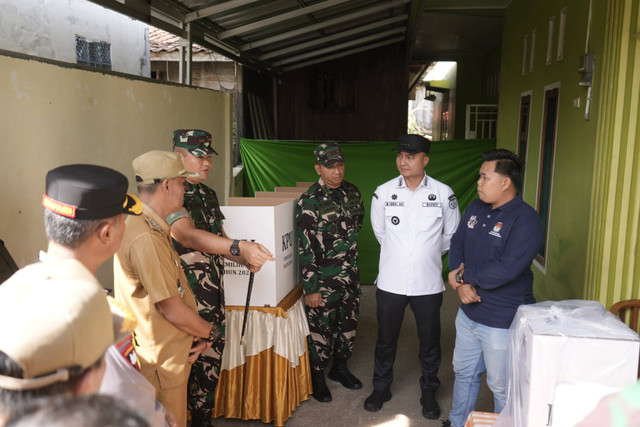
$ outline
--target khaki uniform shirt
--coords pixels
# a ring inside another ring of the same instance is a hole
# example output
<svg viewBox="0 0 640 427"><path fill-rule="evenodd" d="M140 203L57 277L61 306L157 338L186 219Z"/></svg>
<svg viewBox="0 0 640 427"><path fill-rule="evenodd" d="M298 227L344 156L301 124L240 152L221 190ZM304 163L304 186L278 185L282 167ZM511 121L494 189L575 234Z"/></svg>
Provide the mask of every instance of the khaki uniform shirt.
<svg viewBox="0 0 640 427"><path fill-rule="evenodd" d="M151 382L157 373L161 389L175 387L187 381L190 366L187 359L194 337L182 331L169 322L158 309L156 303L172 297L180 296L184 302L195 310L196 306L195 299L180 265L180 258L173 248L170 235L170 229L166 221L148 206L143 203L143 215L128 217L123 241L114 259L114 283L115 297L133 313L137 320L137 325L134 332L137 344L136 351L140 360L142 374Z"/></svg>

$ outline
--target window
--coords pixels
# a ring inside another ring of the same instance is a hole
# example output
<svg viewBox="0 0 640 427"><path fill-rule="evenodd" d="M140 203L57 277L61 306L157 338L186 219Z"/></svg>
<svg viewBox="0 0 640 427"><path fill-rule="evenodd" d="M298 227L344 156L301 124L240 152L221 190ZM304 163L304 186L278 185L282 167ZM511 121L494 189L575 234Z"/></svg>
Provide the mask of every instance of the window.
<svg viewBox="0 0 640 427"><path fill-rule="evenodd" d="M536 29L532 29L531 42L530 56L529 67L529 71L530 73L534 71L534 57L536 42Z"/></svg>
<svg viewBox="0 0 640 427"><path fill-rule="evenodd" d="M529 133L529 128L531 104L531 95L529 92L528 94L521 96L519 125L518 142L518 147L517 154L524 162L527 157L527 145ZM519 194L523 194L525 178L523 174L522 181L518 189Z"/></svg>
<svg viewBox="0 0 640 427"><path fill-rule="evenodd" d="M548 28L547 42L546 59L546 65L547 65L551 64L552 60L553 37L554 33L555 20L555 16L551 16L549 19Z"/></svg>
<svg viewBox="0 0 640 427"><path fill-rule="evenodd" d="M497 105L489 104L467 104L466 109L466 120L465 139L496 138L496 129L498 109Z"/></svg>
<svg viewBox="0 0 640 427"><path fill-rule="evenodd" d="M544 240L541 248L536 257L536 261L545 269L546 256L549 228L549 219L551 199L556 130L559 95L559 88L556 87L545 90L542 137L541 146L541 158L538 175L539 179L538 188L538 194L536 207L542 224Z"/></svg>
<svg viewBox="0 0 640 427"><path fill-rule="evenodd" d="M527 56L528 38L528 34L525 34L523 44L522 66L522 76L526 75L527 66Z"/></svg>
<svg viewBox="0 0 640 427"><path fill-rule="evenodd" d="M105 42L95 42L87 41L83 36L76 35L76 56L78 64L92 66L98 68L112 70L110 44Z"/></svg>
<svg viewBox="0 0 640 427"><path fill-rule="evenodd" d="M564 47L565 36L566 26L566 21L567 9L565 6L560 12L560 18L558 30L557 54L556 59L558 61L563 59Z"/></svg>

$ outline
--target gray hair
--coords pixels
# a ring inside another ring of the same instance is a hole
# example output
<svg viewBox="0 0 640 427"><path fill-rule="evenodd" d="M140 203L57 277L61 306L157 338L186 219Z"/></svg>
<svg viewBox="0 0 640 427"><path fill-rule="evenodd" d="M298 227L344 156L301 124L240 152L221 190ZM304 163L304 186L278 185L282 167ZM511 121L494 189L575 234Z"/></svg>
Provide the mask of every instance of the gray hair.
<svg viewBox="0 0 640 427"><path fill-rule="evenodd" d="M105 219L94 220L92 219L74 219L65 217L57 214L45 208L44 213L44 221L46 234L49 240L68 248L74 249L78 247L88 240L92 233L96 231L99 225L105 221Z"/></svg>

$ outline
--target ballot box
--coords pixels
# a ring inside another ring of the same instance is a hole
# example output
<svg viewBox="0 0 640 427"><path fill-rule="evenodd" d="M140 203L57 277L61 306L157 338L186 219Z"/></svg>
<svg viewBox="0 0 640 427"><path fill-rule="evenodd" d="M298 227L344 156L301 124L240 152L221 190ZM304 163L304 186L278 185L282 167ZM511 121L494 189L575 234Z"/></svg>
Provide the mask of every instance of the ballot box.
<svg viewBox="0 0 640 427"><path fill-rule="evenodd" d="M250 306L275 307L298 283L298 246L295 225L295 208L296 200L290 197L275 198L231 197L227 206L220 206L225 218L223 225L225 232L230 238L251 240L262 244L273 254L276 260L265 263L260 271L255 274ZM224 274L225 304L228 306L245 305L250 274L245 266L225 259Z"/></svg>
<svg viewBox="0 0 640 427"><path fill-rule="evenodd" d="M554 408L554 401L558 404L555 394L559 384L577 382L587 383L619 389L636 382L640 347L639 336L596 301L570 300L566 301L549 301L531 305L520 306L510 329L509 368L509 393L507 405L494 425L516 427L561 426L554 422L554 410L564 408Z"/></svg>

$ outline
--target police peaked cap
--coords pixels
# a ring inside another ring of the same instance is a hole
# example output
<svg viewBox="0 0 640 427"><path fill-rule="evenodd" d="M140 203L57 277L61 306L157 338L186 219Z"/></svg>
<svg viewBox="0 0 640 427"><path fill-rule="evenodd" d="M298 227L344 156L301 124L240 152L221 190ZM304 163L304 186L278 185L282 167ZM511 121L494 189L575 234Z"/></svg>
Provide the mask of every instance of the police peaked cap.
<svg viewBox="0 0 640 427"><path fill-rule="evenodd" d="M142 205L136 196L127 193L128 185L128 180L123 174L107 167L85 164L74 164L58 167L48 172L46 176L46 189L42 203L45 208L59 215L75 219L100 219L113 217L121 213L139 215L142 211Z"/></svg>

